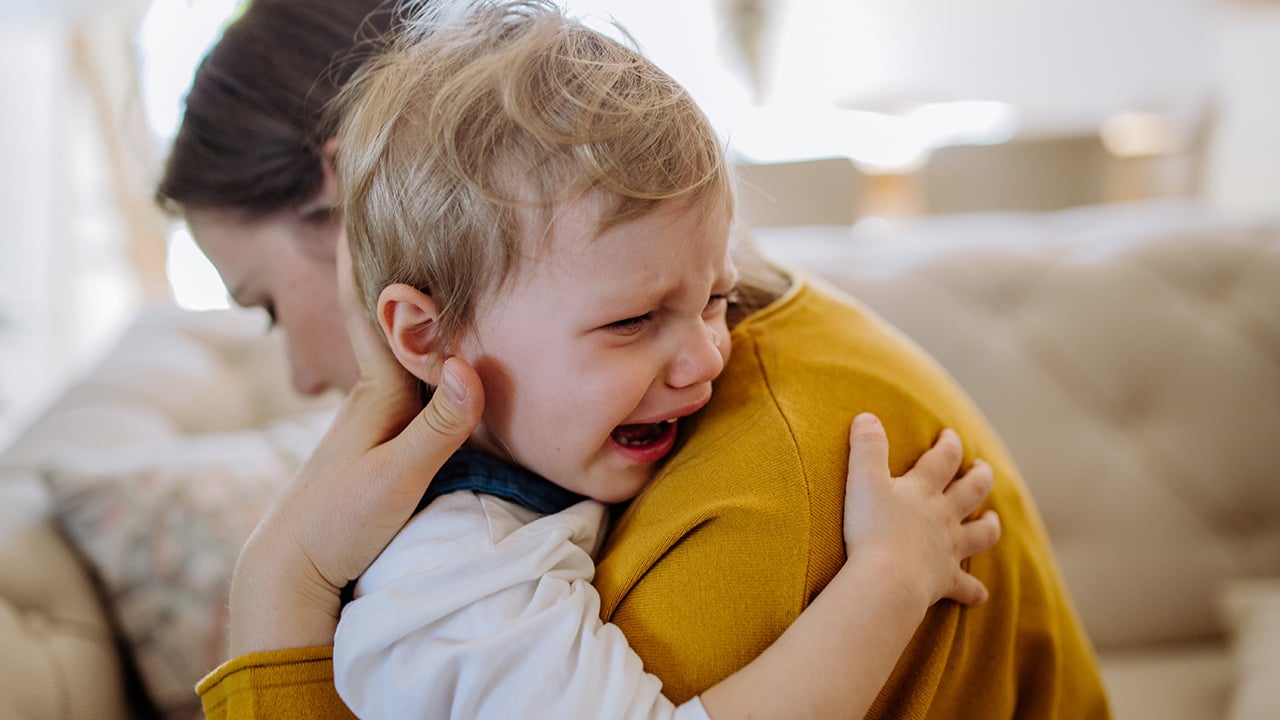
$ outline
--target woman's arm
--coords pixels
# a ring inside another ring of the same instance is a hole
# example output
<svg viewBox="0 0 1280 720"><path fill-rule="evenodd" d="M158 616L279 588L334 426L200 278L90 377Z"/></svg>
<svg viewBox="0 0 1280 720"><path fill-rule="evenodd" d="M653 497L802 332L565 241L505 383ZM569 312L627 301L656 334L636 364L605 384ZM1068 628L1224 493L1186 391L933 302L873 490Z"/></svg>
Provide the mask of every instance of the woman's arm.
<svg viewBox="0 0 1280 720"><path fill-rule="evenodd" d="M479 415L481 392L473 370L454 357L445 364L446 385L398 435L386 422L395 396L384 386L362 380L345 402L313 456L256 527L243 548L233 576L230 605L231 627L230 650L233 655L268 650L331 644L337 624L340 591L364 570L409 518L435 472L466 438Z"/></svg>

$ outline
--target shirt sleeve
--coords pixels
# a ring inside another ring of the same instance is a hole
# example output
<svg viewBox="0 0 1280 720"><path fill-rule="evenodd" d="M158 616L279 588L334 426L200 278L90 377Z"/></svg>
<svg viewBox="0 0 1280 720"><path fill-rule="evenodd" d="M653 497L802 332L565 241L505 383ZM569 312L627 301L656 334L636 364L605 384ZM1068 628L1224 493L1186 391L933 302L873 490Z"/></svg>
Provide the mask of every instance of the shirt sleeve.
<svg viewBox="0 0 1280 720"><path fill-rule="evenodd" d="M709 720L697 698L678 708L661 693L661 680L647 672L619 629L599 620L599 596L590 582L594 573L593 551L603 528L605 509L590 500L553 515L539 516L504 500L461 491L438 499L404 528L357 584L356 597L344 610L336 634L334 654L335 684L343 700L360 718L555 718L578 717Z"/></svg>
<svg viewBox="0 0 1280 720"><path fill-rule="evenodd" d="M254 653L233 659L220 666L199 682L196 689L200 696L206 720L270 720L283 717L296 717L300 707L306 709L306 717L315 720L355 720L334 689L331 647L311 647Z"/></svg>

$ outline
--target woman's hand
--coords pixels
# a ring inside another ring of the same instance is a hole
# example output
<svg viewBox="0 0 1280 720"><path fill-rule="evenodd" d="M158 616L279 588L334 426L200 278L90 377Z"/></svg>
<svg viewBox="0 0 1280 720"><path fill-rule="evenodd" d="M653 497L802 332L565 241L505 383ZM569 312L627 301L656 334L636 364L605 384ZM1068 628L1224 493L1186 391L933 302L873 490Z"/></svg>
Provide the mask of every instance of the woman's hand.
<svg viewBox="0 0 1280 720"><path fill-rule="evenodd" d="M485 397L477 373L457 357L445 362L442 385L423 408L419 382L396 362L356 301L345 237L338 246L339 290L349 335L362 373L313 455L268 511L243 548L232 580L230 650L233 657L259 651L332 644L338 618L341 589L367 568L408 519L436 471L465 440L479 420Z"/></svg>

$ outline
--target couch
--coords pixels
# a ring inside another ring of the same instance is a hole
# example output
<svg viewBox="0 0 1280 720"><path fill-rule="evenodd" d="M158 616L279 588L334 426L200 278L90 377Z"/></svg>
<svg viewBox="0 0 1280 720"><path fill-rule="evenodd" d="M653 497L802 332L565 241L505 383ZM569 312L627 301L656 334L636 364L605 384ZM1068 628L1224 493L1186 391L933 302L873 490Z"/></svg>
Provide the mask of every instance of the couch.
<svg viewBox="0 0 1280 720"><path fill-rule="evenodd" d="M1280 471L1271 456L1280 441L1280 219L1223 217L1192 201L1090 207L1043 213L992 213L761 229L756 236L763 253L859 296L941 361L971 394L1003 435L1039 504L1082 618L1097 648L1117 719L1280 718ZM302 462L332 413L334 398L303 402L289 395L279 337L262 334L261 319L241 312L190 313L150 307L99 367L74 386L0 456L0 715L25 720L53 718L198 717L189 684L224 656L225 585L236 548L274 492Z"/></svg>

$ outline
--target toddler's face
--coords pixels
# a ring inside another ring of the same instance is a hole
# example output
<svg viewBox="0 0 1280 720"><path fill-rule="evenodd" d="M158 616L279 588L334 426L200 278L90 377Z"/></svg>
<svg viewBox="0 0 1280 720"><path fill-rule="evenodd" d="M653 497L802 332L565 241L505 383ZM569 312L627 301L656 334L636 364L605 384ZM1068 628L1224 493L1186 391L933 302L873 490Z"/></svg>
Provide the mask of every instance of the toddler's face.
<svg viewBox="0 0 1280 720"><path fill-rule="evenodd" d="M651 477L657 463L673 451L679 421L703 407L711 399L712 381L723 369L730 347L724 311L737 275L728 251L729 215L726 209L705 213L704 208L665 204L647 215L592 237L598 216L595 201L587 199L566 206L552 226L553 239L546 245L527 243L530 254L515 279L477 312L474 325L458 343L459 354L474 364L484 383L488 406L471 442L501 457L507 457L569 489L608 503L633 497Z"/></svg>

